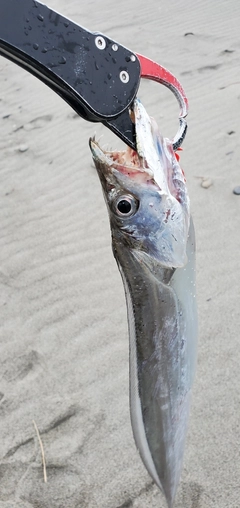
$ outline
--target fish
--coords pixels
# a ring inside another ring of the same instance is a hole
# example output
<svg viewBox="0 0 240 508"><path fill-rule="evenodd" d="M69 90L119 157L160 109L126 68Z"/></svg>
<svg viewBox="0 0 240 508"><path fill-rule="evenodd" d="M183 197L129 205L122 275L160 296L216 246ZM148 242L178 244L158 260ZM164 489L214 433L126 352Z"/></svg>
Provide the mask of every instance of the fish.
<svg viewBox="0 0 240 508"><path fill-rule="evenodd" d="M142 460L149 474L165 496L168 508L172 508L181 474L189 415L192 387L196 368L197 350L197 315L195 273L195 235L185 177L173 148L171 140L162 136L154 119L150 117L139 99L135 99L131 115L135 126L137 151L129 148L123 151L104 151L94 137L89 141L93 159L99 176L110 220L113 253L123 280L127 306L129 337L130 414L134 439Z"/></svg>

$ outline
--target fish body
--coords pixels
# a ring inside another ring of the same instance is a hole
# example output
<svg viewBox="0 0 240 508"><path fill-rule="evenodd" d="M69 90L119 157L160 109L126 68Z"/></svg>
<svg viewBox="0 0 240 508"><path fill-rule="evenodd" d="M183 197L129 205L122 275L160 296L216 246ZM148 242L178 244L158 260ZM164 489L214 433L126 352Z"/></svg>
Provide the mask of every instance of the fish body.
<svg viewBox="0 0 240 508"><path fill-rule="evenodd" d="M192 386L196 361L197 319L195 292L195 243L193 223L190 218L189 201L184 177L169 140L163 139L154 120L150 119L141 103L135 99L134 111L137 147L137 153L128 148L125 152L103 152L95 140L89 140L93 157L101 182L110 220L113 252L123 279L127 304L130 345L130 410L134 438L144 464L154 481L165 494L169 508L172 507L181 472Z"/></svg>

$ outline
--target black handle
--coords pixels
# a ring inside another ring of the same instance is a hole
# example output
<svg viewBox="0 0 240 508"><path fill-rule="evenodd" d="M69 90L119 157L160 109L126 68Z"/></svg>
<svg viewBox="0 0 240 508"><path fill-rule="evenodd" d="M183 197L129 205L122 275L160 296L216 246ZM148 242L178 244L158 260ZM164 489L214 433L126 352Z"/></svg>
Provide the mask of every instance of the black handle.
<svg viewBox="0 0 240 508"><path fill-rule="evenodd" d="M129 50L104 35L90 32L40 3L34 0L0 0L0 54L18 64L42 80L70 104L79 115L90 121L102 121L111 129L111 124L107 125L108 120L115 119L129 107L135 98L138 89L140 78L140 63L136 56Z"/></svg>

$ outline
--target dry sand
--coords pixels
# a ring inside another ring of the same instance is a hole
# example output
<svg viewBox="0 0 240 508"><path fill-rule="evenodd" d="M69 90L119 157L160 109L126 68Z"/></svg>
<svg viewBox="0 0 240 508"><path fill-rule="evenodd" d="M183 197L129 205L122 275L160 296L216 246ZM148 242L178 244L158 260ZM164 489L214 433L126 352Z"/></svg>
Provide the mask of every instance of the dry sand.
<svg viewBox="0 0 240 508"><path fill-rule="evenodd" d="M91 161L87 138L95 132L104 134L104 142L119 146L119 141L100 125L89 124L78 118L68 105L37 79L2 57L0 63L0 146L1 150L0 223L0 316L0 508L165 508L165 501L145 471L135 447L131 431L128 402L128 339L126 309L121 279L111 252L108 218L97 175ZM190 101L189 129L181 161L186 172L197 237L197 272L199 315L199 359L184 466L175 506L179 508L240 508L240 255L240 197L232 194L233 187L240 185L240 37L240 4L237 0L219 1L112 1L48 0L49 6L92 30L102 31L132 49L154 59L171 70L182 82ZM171 137L177 128L178 106L172 94L159 85L147 82L141 88L139 95L148 111L155 116L164 135ZM46 456L48 483L44 484L40 448L32 420L39 427ZM201 187L202 177L214 183L208 188Z"/></svg>

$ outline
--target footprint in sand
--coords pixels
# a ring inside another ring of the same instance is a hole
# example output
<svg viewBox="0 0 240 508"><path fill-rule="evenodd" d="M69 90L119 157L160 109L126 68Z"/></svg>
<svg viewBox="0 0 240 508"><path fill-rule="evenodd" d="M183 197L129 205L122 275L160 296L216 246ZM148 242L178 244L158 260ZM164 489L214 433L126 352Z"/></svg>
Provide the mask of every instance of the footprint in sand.
<svg viewBox="0 0 240 508"><path fill-rule="evenodd" d="M197 69L199 73L202 73L208 71L217 70L223 65L221 64L216 64L212 65L208 65L201 67Z"/></svg>
<svg viewBox="0 0 240 508"><path fill-rule="evenodd" d="M28 353L19 356L11 359L7 359L5 362L7 366L6 370L4 370L4 363L3 366L3 373L2 375L5 380L9 382L19 379L20 380L24 379L27 375L32 374L36 374L42 366L42 357L35 351L33 350Z"/></svg>
<svg viewBox="0 0 240 508"><path fill-rule="evenodd" d="M201 67L197 68L196 71L201 74L210 71L214 71L219 69L222 65L223 64L215 64L213 65L208 65ZM193 70L187 70L180 72L181 77L182 76L189 75L193 75L195 71Z"/></svg>
<svg viewBox="0 0 240 508"><path fill-rule="evenodd" d="M81 471L70 465L48 464L47 473L48 471L48 481L46 486L43 481L43 476L42 465L38 465L37 462L31 464L26 473L19 482L17 490L17 498L30 504L26 506L45 508L58 508L62 507L71 508L88 508L90 499L91 496L89 491L81 477ZM66 498L66 504L62 501Z"/></svg>
<svg viewBox="0 0 240 508"><path fill-rule="evenodd" d="M182 491L180 495L181 497L181 502L182 506L186 506L190 508L205 508L208 504L209 498L206 504L206 497L208 497L205 492L203 487L199 484L195 482L190 482L188 483L184 483L182 487Z"/></svg>
<svg viewBox="0 0 240 508"><path fill-rule="evenodd" d="M27 131L32 131L30 130L42 128L52 120L53 116L51 115L43 115L43 116L35 118L28 123L24 125L24 129Z"/></svg>

